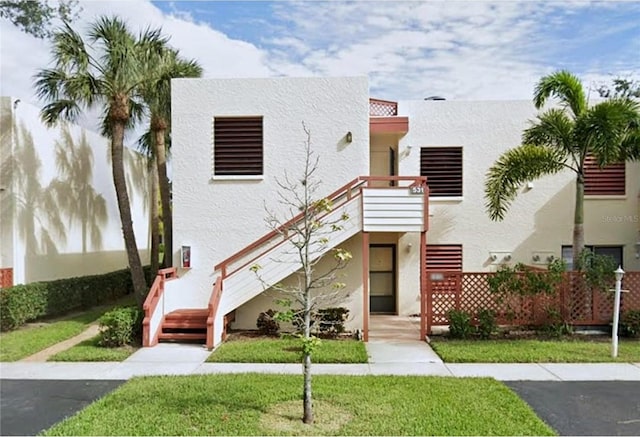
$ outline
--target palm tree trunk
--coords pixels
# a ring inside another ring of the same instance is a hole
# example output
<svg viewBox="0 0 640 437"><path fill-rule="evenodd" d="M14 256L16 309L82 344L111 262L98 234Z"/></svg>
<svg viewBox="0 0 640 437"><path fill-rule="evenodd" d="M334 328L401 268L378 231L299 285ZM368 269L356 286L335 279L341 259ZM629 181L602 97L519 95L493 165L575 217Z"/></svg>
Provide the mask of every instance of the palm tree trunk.
<svg viewBox="0 0 640 437"><path fill-rule="evenodd" d="M583 267L580 262L580 256L585 247L584 236L584 177L579 173L576 180L576 193L574 219L573 240L573 270L582 270Z"/></svg>
<svg viewBox="0 0 640 437"><path fill-rule="evenodd" d="M135 238L130 207L130 200L128 194L124 167L123 146L125 127L124 121L114 120L112 127L112 139L111 150L113 179L118 205L126 251L130 269L135 297L139 307L142 308L147 291L147 286Z"/></svg>
<svg viewBox="0 0 640 437"><path fill-rule="evenodd" d="M159 227L158 189L158 178L155 166L155 162L151 163L154 164L150 170L151 186L150 205L151 203L150 212L151 218L150 222L151 230L151 242L150 261L151 277L155 278L159 269L159 246L160 242Z"/></svg>
<svg viewBox="0 0 640 437"><path fill-rule="evenodd" d="M161 204L162 204L162 215L164 239L164 248L163 267L171 267L173 259L172 232L172 217L169 180L167 174L165 142L165 129L160 129L155 131L156 160L159 183Z"/></svg>

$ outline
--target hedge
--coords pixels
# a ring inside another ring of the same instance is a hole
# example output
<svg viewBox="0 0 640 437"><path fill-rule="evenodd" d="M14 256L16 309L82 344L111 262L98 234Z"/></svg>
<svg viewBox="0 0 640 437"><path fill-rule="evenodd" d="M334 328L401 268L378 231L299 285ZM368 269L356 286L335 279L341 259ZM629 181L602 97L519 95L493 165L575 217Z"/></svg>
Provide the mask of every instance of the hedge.
<svg viewBox="0 0 640 437"><path fill-rule="evenodd" d="M76 310L86 309L115 300L133 292L133 287L129 269L124 269L105 274L70 278L44 282L37 282L0 289L0 331L7 331L15 329L26 323L44 317L58 316ZM149 277L149 268L145 267L146 276Z"/></svg>

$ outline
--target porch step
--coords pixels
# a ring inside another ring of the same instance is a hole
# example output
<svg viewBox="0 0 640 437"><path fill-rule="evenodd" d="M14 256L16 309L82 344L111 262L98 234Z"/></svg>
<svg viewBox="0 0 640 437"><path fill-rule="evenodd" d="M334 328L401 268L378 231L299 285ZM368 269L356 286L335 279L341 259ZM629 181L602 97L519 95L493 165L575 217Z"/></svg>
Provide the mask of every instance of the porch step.
<svg viewBox="0 0 640 437"><path fill-rule="evenodd" d="M161 340L206 340L206 333L196 333L178 332L164 333L164 332L159 334L158 339Z"/></svg>
<svg viewBox="0 0 640 437"><path fill-rule="evenodd" d="M195 341L202 342L206 341L206 334L208 313L208 309L179 309L165 315L161 326L161 330L158 336L158 341L190 342Z"/></svg>

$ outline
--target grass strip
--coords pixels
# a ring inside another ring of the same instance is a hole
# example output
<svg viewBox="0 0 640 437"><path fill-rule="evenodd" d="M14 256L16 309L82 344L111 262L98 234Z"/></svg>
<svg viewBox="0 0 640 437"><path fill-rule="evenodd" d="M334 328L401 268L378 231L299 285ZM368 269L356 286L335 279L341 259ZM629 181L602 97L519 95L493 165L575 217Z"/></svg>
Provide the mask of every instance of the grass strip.
<svg viewBox="0 0 640 437"><path fill-rule="evenodd" d="M315 413L315 425L301 424L302 408L301 396L302 380L300 375L221 374L213 375L171 376L135 378L77 414L48 430L45 435L555 435L554 431L538 418L528 405L502 383L488 378L456 378L401 376L315 376L313 382Z"/></svg>
<svg viewBox="0 0 640 437"><path fill-rule="evenodd" d="M621 340L619 344L619 353L617 359L611 358L611 346L610 342L575 340L535 340L529 339L507 340L444 340L432 339L431 346L445 362L458 363L582 363L609 362L640 362L640 340Z"/></svg>
<svg viewBox="0 0 640 437"><path fill-rule="evenodd" d="M301 340L297 338L243 338L228 341L219 346L210 356L207 362L261 363L301 363ZM353 340L321 340L321 345L314 351L312 359L316 363L367 363L368 357L364 343Z"/></svg>
<svg viewBox="0 0 640 437"><path fill-rule="evenodd" d="M55 344L73 337L83 332L90 324L94 323L106 312L116 306L127 306L133 302L132 297L127 297L107 306L98 307L79 314L71 315L53 320L39 323L34 323L14 331L0 334L0 362L17 361L47 348Z"/></svg>
<svg viewBox="0 0 640 437"><path fill-rule="evenodd" d="M79 362L118 362L123 361L136 351L137 348L126 346L114 348L109 348L103 347L98 345L99 336L84 341L66 350L59 352L51 357L46 361Z"/></svg>

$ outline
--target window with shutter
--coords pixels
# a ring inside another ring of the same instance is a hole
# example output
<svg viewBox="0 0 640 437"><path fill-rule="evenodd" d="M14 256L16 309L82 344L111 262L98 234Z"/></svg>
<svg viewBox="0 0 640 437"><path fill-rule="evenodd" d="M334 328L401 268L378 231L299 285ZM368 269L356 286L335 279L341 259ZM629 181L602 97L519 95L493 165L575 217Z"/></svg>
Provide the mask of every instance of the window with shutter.
<svg viewBox="0 0 640 437"><path fill-rule="evenodd" d="M426 250L426 269L430 271L462 271L462 245L427 245Z"/></svg>
<svg viewBox="0 0 640 437"><path fill-rule="evenodd" d="M421 172L421 176L426 176L430 197L461 197L463 194L463 157L462 147L423 147L421 150L421 163L420 168Z"/></svg>
<svg viewBox="0 0 640 437"><path fill-rule="evenodd" d="M263 117L214 117L214 176L248 176L263 175Z"/></svg>
<svg viewBox="0 0 640 437"><path fill-rule="evenodd" d="M625 163L623 162L609 165L599 168L597 161L593 156L588 155L585 159L584 167L585 187L585 195L625 195Z"/></svg>

